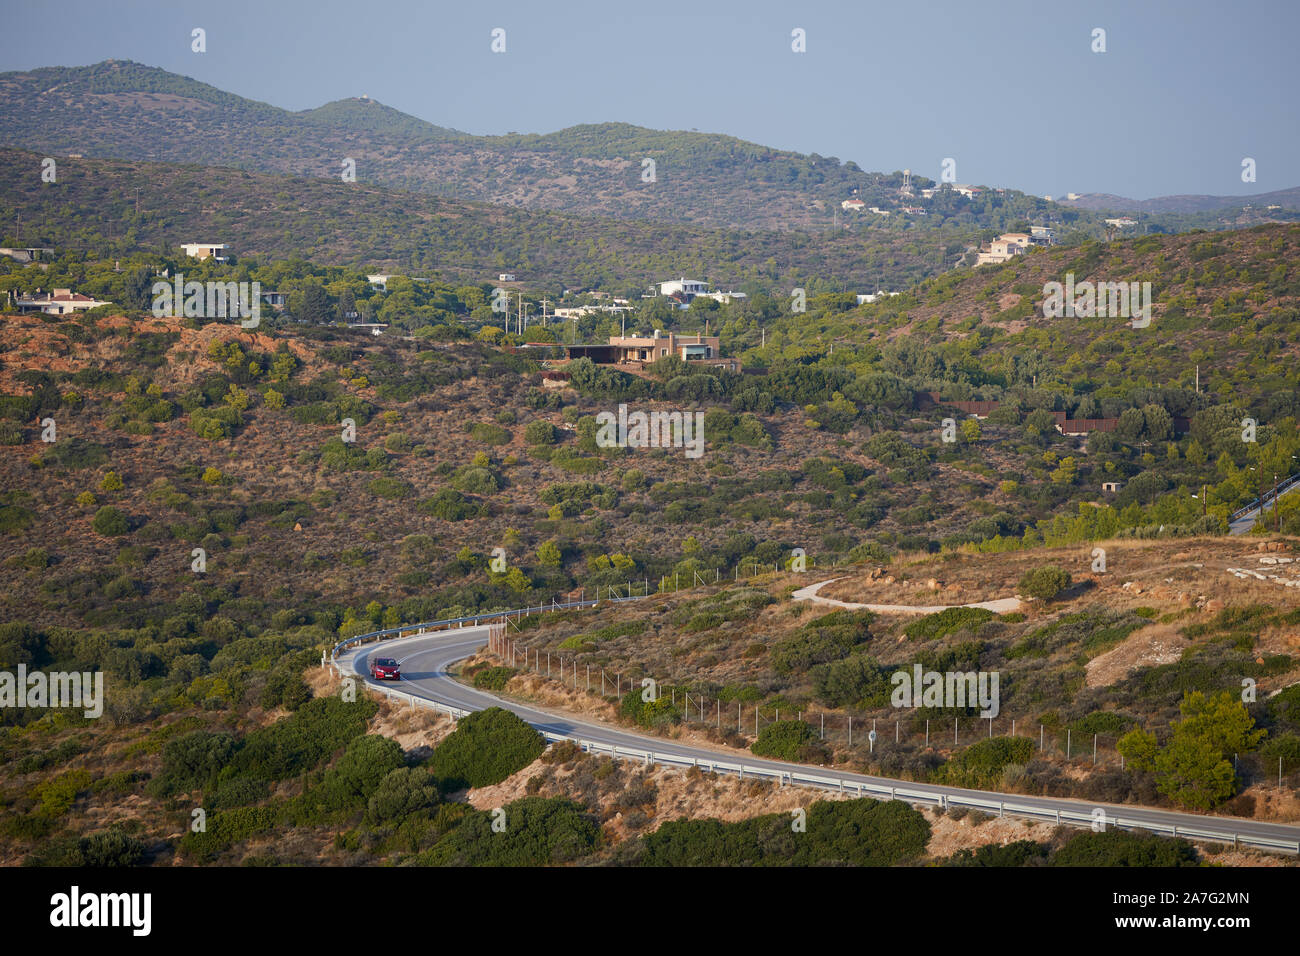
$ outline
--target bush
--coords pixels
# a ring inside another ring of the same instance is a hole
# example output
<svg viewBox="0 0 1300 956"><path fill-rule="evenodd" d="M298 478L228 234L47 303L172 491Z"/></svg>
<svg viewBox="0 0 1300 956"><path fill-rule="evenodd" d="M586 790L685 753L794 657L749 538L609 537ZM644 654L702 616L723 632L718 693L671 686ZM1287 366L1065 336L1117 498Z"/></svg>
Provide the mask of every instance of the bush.
<svg viewBox="0 0 1300 956"><path fill-rule="evenodd" d="M137 865L144 855L144 844L138 839L128 835L118 828L110 829L93 833L79 839L77 849L81 867L125 867Z"/></svg>
<svg viewBox="0 0 1300 956"><path fill-rule="evenodd" d="M417 861L422 865L455 866L535 866L568 862L589 854L597 845L600 829L579 804L560 798L525 797L491 813L485 812L472 814ZM493 831L494 818L503 821L504 829Z"/></svg>
<svg viewBox="0 0 1300 956"><path fill-rule="evenodd" d="M941 768L935 776L936 782L971 788L991 789L1001 782L1004 769L1011 765L1026 765L1033 757L1033 742L1029 737L989 737L967 747Z"/></svg>
<svg viewBox="0 0 1300 956"><path fill-rule="evenodd" d="M1024 574L1020 580L1018 588L1021 593L1029 597L1049 602L1071 585L1071 576L1066 570L1054 565L1044 565L1032 569Z"/></svg>
<svg viewBox="0 0 1300 956"><path fill-rule="evenodd" d="M754 754L789 761L797 761L801 749L817 740L817 734L808 724L799 720L786 720L775 722L762 728L757 739L750 749Z"/></svg>
<svg viewBox="0 0 1300 956"><path fill-rule="evenodd" d="M92 520L92 528L96 533L107 537L123 535L128 531L128 522L125 514L115 507L109 506L103 506L97 511Z"/></svg>
<svg viewBox="0 0 1300 956"><path fill-rule="evenodd" d="M774 642L771 647L770 658L772 666L779 674L785 675L805 671L814 665L827 663L845 658L855 646L870 639L869 625L874 617L868 612L837 611L810 621L793 634Z"/></svg>
<svg viewBox="0 0 1300 956"><path fill-rule="evenodd" d="M495 424L487 423L477 423L472 426L471 434L474 440L493 445L501 445L509 443L512 437L511 432L507 429Z"/></svg>
<svg viewBox="0 0 1300 956"><path fill-rule="evenodd" d="M545 740L540 734L516 715L501 708L494 707L464 717L457 723L457 729L436 748L427 765L439 779L444 791L470 787L482 787L497 783L526 766L538 757L545 748Z"/></svg>
<svg viewBox="0 0 1300 956"><path fill-rule="evenodd" d="M516 672L513 668L505 666L488 667L474 674L472 685L476 688L497 691L503 690L511 678Z"/></svg>
<svg viewBox="0 0 1300 956"><path fill-rule="evenodd" d="M658 695L653 701L646 701L643 697L643 689L635 687L624 694L620 702L619 716L625 720L647 728L664 727L681 721L681 714L674 704L671 696Z"/></svg>
<svg viewBox="0 0 1300 956"><path fill-rule="evenodd" d="M438 783L426 767L399 767L390 771L382 780L369 799L365 818L372 826L400 820L410 815L434 806L439 802Z"/></svg>
<svg viewBox="0 0 1300 956"><path fill-rule="evenodd" d="M994 843L973 849L961 849L944 861L944 866L1034 866L1047 863L1048 853L1047 845L1036 843L1032 840L1019 840L1003 845Z"/></svg>
<svg viewBox="0 0 1300 956"><path fill-rule="evenodd" d="M930 838L930 826L920 812L900 801L879 802L868 798L833 802L817 801L807 810L806 833L792 833L790 813L777 813L726 824L713 819L669 821L644 838L635 862L644 866L826 866L830 865L891 866L921 856Z"/></svg>
<svg viewBox="0 0 1300 956"><path fill-rule="evenodd" d="M549 445L555 442L555 428L549 421L537 420L528 424L525 428L525 441L530 445Z"/></svg>
<svg viewBox="0 0 1300 956"><path fill-rule="evenodd" d="M1073 837L1052 857L1051 864L1055 866L1119 867L1177 867L1198 865L1198 856L1194 847L1184 839L1171 839L1155 835L1111 829L1104 832L1082 832Z"/></svg>
<svg viewBox="0 0 1300 956"><path fill-rule="evenodd" d="M907 625L904 632L910 638L927 640L941 638L953 633L965 630L974 631L985 622L997 616L987 609L968 607L952 607L936 613L925 616Z"/></svg>

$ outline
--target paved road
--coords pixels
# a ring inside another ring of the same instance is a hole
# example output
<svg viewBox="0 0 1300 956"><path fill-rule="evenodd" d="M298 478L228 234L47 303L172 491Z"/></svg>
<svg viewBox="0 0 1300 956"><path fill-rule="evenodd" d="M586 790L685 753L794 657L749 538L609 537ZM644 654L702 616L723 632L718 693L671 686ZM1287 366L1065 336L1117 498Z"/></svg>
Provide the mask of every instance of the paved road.
<svg viewBox="0 0 1300 956"><path fill-rule="evenodd" d="M1238 535L1248 533L1260 518L1261 508L1266 509L1268 517L1264 520L1269 522L1273 521L1272 510L1272 493L1270 488L1267 496L1267 500L1260 506L1253 509L1230 523L1230 535ZM1300 488L1300 483L1296 483L1279 491L1278 498L1284 497Z"/></svg>
<svg viewBox="0 0 1300 956"><path fill-rule="evenodd" d="M1021 602L1019 598L1013 597L983 602L959 605L920 606L885 604L852 603L819 596L817 592L823 587L834 582L837 578L825 580L795 591L791 595L793 600L800 601L807 600L817 604L855 610L868 610L881 613L903 613L926 614L937 613L953 607L969 607L986 609L999 614L1013 612L1020 608Z"/></svg>
<svg viewBox="0 0 1300 956"><path fill-rule="evenodd" d="M1229 818L1220 818L1124 805L1096 804L1073 800L1000 793L909 782L764 759L730 750L717 749L640 734L597 722L587 722L530 705L510 701L464 685L449 677L448 667L486 645L488 626L450 630L364 646L339 655L339 663L344 672L353 672L367 684L376 685L368 676L367 661L370 654L395 657L401 662L403 677L400 687L404 693L471 711L497 706L510 710L538 729L615 746L698 760L706 768L710 761L735 762L779 772L809 773L880 786L915 787L952 796L1004 801L1051 812L1062 809L1087 814L1102 806L1110 822L1117 816L1159 825L1215 830L1293 842L1300 841L1300 827Z"/></svg>

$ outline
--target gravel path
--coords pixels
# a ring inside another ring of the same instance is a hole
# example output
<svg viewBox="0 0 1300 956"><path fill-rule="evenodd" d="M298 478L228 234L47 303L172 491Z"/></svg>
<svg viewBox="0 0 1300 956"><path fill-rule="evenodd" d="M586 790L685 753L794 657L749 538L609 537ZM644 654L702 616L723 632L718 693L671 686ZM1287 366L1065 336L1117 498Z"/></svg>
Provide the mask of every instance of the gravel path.
<svg viewBox="0 0 1300 956"><path fill-rule="evenodd" d="M991 601L959 605L917 606L886 604L851 603L819 596L817 592L823 587L840 579L828 579L795 591L791 597L797 601L807 600L817 604L853 610L869 610L874 612L889 613L931 614L946 610L950 607L968 607L985 609L999 614L1015 611L1021 607L1021 600L1017 597L1004 598Z"/></svg>

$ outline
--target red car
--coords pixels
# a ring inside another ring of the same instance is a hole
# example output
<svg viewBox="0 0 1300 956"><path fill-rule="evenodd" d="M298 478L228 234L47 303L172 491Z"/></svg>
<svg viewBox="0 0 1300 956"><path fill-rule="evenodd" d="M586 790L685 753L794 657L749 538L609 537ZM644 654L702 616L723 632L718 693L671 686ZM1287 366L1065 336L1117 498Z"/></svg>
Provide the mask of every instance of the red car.
<svg viewBox="0 0 1300 956"><path fill-rule="evenodd" d="M380 658L369 661L369 672L372 679L383 680L387 679L400 680L401 676L399 663L393 658Z"/></svg>

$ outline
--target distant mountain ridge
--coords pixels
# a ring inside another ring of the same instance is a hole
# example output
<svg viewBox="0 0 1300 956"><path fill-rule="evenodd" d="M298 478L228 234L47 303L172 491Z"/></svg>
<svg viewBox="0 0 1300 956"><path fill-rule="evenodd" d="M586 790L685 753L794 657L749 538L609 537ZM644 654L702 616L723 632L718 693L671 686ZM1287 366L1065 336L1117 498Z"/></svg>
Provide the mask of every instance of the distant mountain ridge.
<svg viewBox="0 0 1300 956"><path fill-rule="evenodd" d="M1104 193L1086 193L1073 200L1059 200L1061 205L1100 212L1133 212L1147 214L1173 213L1178 214L1201 213L1250 207L1258 209L1273 205L1292 210L1300 210L1300 186L1287 189L1245 196L1176 195L1140 200Z"/></svg>
<svg viewBox="0 0 1300 956"><path fill-rule="evenodd" d="M85 67L56 67L0 74L0 138L4 145L62 155L213 165L315 177L338 177L347 158L355 160L357 181L497 204L609 218L645 219L720 227L817 230L835 227L896 233L951 224L963 229L1008 229L1023 222L1060 219L1061 207L1014 190L988 190L975 202L956 196L930 206L927 217L901 215L901 206L918 200L901 194L902 172L872 173L833 157L783 151L718 134L653 130L616 122L583 125L550 133L475 136L422 121L363 96L296 113L244 98L190 78L129 61L111 60ZM893 216L842 211L839 204L852 197L891 212ZM1067 220L1096 224L1089 213L1065 212ZM919 189L931 181L915 174L912 183Z"/></svg>

